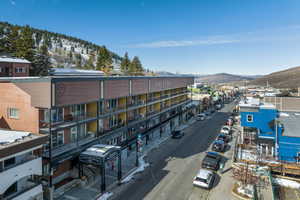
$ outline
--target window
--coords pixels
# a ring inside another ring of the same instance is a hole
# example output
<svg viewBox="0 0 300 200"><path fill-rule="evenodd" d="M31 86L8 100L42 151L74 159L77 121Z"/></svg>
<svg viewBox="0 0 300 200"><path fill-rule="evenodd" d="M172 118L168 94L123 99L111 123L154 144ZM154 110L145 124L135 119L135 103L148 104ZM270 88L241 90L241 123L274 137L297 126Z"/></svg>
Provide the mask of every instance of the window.
<svg viewBox="0 0 300 200"><path fill-rule="evenodd" d="M25 68L23 67L16 67L15 70L16 73L25 73Z"/></svg>
<svg viewBox="0 0 300 200"><path fill-rule="evenodd" d="M15 108L9 108L8 110L8 114L9 118L18 119L19 119L19 109Z"/></svg>
<svg viewBox="0 0 300 200"><path fill-rule="evenodd" d="M62 130L63 131L54 132L52 136L52 147L56 147L60 146L64 144L64 131Z"/></svg>
<svg viewBox="0 0 300 200"><path fill-rule="evenodd" d="M79 125L78 136L80 138L82 138L86 136L86 124L81 124Z"/></svg>
<svg viewBox="0 0 300 200"><path fill-rule="evenodd" d="M247 122L253 122L253 115L247 115Z"/></svg>
<svg viewBox="0 0 300 200"><path fill-rule="evenodd" d="M0 67L0 73L4 72L5 71L1 68L3 67Z"/></svg>
<svg viewBox="0 0 300 200"><path fill-rule="evenodd" d="M114 115L110 117L109 120L109 127L111 128L115 126L117 126L118 121L116 116Z"/></svg>
<svg viewBox="0 0 300 200"><path fill-rule="evenodd" d="M14 165L16 162L16 161L15 157L11 158L10 158L4 161L4 168L9 168L9 167Z"/></svg>
<svg viewBox="0 0 300 200"><path fill-rule="evenodd" d="M56 122L63 121L63 108L55 108L57 109L52 109L51 112L51 120L52 122ZM45 122L49 122L50 111L51 110L47 109L45 110L44 111L44 120Z"/></svg>
<svg viewBox="0 0 300 200"><path fill-rule="evenodd" d="M85 114L85 104L78 104L80 105L76 105L72 107L72 111L71 111L73 115L78 116L84 116Z"/></svg>
<svg viewBox="0 0 300 200"><path fill-rule="evenodd" d="M77 127L75 126L76 127L72 127L71 130L71 142L76 142L77 140Z"/></svg>

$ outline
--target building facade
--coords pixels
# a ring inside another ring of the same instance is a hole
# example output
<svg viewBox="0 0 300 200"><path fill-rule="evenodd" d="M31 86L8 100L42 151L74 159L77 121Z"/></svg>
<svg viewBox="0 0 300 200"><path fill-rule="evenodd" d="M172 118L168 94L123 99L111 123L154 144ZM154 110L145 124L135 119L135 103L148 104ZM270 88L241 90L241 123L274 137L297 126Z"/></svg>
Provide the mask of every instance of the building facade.
<svg viewBox="0 0 300 200"><path fill-rule="evenodd" d="M29 70L31 63L28 61L24 59L15 58L1 57L0 58L0 77L24 77L29 76Z"/></svg>
<svg viewBox="0 0 300 200"><path fill-rule="evenodd" d="M257 146L258 150L263 157L267 157L271 158L274 157L277 161L286 162L300 162L300 127L299 123L300 119L300 114L290 109L286 112L280 112L273 104L269 103L262 102L258 99L252 98L248 98L239 104L240 109L241 121L241 125L243 128L243 132L250 131L254 132L256 135ZM293 106L295 104L290 104Z"/></svg>
<svg viewBox="0 0 300 200"><path fill-rule="evenodd" d="M23 200L30 199L43 200L43 190L41 182L42 174L42 150L43 144L47 143L47 136L37 135L32 134L28 132L18 131L12 131L0 129L0 175L1 179L0 190L0 199L4 199Z"/></svg>
<svg viewBox="0 0 300 200"><path fill-rule="evenodd" d="M0 93L5 94L0 100L0 127L8 129L28 131L48 135L49 139L43 151L43 173L49 187L52 191L57 190L73 180L79 178L78 156L83 151L93 145L98 143L121 146L125 156L137 148L137 137L142 138L146 144L152 138L148 133L159 126L162 133L165 127L171 129L175 127L185 118L187 105L192 101L188 98L187 86L193 83L193 77L174 77L59 77L4 79L0 79ZM175 116L177 120L172 120Z"/></svg>

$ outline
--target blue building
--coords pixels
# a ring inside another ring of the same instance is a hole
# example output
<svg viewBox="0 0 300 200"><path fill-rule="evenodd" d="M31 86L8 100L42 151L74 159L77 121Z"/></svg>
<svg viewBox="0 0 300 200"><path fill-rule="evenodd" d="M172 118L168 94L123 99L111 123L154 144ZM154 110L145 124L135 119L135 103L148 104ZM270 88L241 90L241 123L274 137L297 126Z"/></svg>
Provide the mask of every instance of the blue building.
<svg viewBox="0 0 300 200"><path fill-rule="evenodd" d="M273 104L261 102L259 99L253 98L247 98L239 103L241 119L241 126L243 127L242 138L243 138L245 134L250 132L255 134L255 138L258 152L265 157L272 157L279 161L294 162L300 161L300 113L292 112L287 112L281 113Z"/></svg>

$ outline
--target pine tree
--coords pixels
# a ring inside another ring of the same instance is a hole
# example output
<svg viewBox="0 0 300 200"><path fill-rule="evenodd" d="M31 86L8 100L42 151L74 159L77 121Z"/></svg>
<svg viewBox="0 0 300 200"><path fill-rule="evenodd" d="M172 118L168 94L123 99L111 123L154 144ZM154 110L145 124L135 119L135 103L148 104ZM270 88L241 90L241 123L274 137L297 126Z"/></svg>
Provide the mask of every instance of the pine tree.
<svg viewBox="0 0 300 200"><path fill-rule="evenodd" d="M34 41L32 37L32 31L30 27L29 26L25 26L22 31L21 30L20 37L17 39L16 44L17 46L15 54L17 57L24 58L30 61L33 61L34 53Z"/></svg>
<svg viewBox="0 0 300 200"><path fill-rule="evenodd" d="M50 57L41 53L36 53L33 58L31 70L30 71L30 75L33 76L47 76L49 74L49 70L51 69Z"/></svg>
<svg viewBox="0 0 300 200"><path fill-rule="evenodd" d="M121 66L119 67L121 67L121 71L124 73L127 73L129 70L131 62L128 56L128 55L127 51L124 56L124 57L121 62Z"/></svg>
<svg viewBox="0 0 300 200"><path fill-rule="evenodd" d="M111 53L107 50L105 46L104 46L99 49L98 56L97 60L96 69L99 70L106 72L106 73L110 71L112 63L113 62L112 59Z"/></svg>
<svg viewBox="0 0 300 200"><path fill-rule="evenodd" d="M144 70L143 69L142 65L138 57L136 56L135 56L132 61L129 68L129 73L132 75L143 75Z"/></svg>
<svg viewBox="0 0 300 200"><path fill-rule="evenodd" d="M94 63L95 56L92 54L89 56L89 58L87 62L84 67L86 69L94 69L95 68Z"/></svg>
<svg viewBox="0 0 300 200"><path fill-rule="evenodd" d="M17 41L19 37L19 28L18 28L15 26L13 26L10 30L7 37L5 48L6 52L10 53L14 56L16 56L15 53L16 55L17 45Z"/></svg>

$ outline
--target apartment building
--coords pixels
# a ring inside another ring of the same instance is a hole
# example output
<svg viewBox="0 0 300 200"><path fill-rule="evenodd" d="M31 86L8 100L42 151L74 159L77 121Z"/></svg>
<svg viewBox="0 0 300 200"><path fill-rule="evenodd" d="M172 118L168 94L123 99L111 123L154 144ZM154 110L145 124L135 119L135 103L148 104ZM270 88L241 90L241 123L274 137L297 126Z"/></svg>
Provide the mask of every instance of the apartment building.
<svg viewBox="0 0 300 200"><path fill-rule="evenodd" d="M67 77L55 76L51 77L4 78L0 79L0 93L4 94L0 101L0 126L7 129L18 130L47 135L49 139L43 151L43 169L44 177L50 187L57 191L80 177L78 159L80 153L95 144L105 144L121 146L123 151L132 151L135 147L138 136L146 135L152 129L159 126L169 126L174 128L185 115L185 106L191 102L188 96L187 86L193 83L193 78L176 76L172 77L99 77L89 76ZM176 115L179 120L171 121ZM146 141L151 137L144 137Z"/></svg>
<svg viewBox="0 0 300 200"><path fill-rule="evenodd" d="M7 57L0 57L0 77L22 77L29 76L29 69L31 64L28 60L24 59Z"/></svg>
<svg viewBox="0 0 300 200"><path fill-rule="evenodd" d="M42 146L47 140L47 136L37 135L33 134L29 132L17 131L12 131L4 129L0 129L0 175L1 179L0 190L0 199L27 200L32 199L39 200L43 199L43 191L41 182L42 170Z"/></svg>

